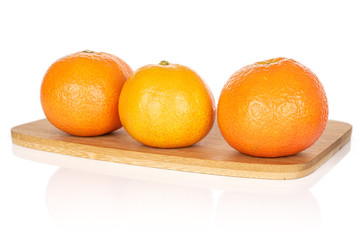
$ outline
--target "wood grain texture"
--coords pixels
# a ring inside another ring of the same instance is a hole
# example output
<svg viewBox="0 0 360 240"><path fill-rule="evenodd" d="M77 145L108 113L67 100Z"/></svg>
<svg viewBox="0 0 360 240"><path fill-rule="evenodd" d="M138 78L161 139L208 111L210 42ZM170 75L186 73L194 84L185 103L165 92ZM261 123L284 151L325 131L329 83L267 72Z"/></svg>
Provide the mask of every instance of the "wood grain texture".
<svg viewBox="0 0 360 240"><path fill-rule="evenodd" d="M207 137L198 143L190 147L173 149L162 149L147 147L131 138L123 128L110 134L94 137L78 137L69 135L53 127L47 120L43 119L15 127L11 129L13 143L25 147L62 154L99 160L157 168L227 176L254 178L269 179L293 179L303 177L315 171L343 146L351 139L352 125L342 122L329 120L326 128L322 136L313 146L302 152L292 156L275 158L265 158L253 157L242 154L230 147L222 137L216 124Z"/></svg>

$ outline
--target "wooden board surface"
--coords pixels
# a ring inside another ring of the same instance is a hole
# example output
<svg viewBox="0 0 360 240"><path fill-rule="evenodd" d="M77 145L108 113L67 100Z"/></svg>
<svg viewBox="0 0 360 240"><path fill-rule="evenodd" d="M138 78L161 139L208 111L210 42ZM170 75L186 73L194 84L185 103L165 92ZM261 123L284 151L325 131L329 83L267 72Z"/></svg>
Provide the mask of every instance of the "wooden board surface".
<svg viewBox="0 0 360 240"><path fill-rule="evenodd" d="M269 179L293 179L303 177L315 171L343 146L350 140L352 128L350 124L337 121L329 120L326 128L322 136L313 146L302 152L292 156L276 158L265 158L253 157L242 154L230 147L222 137L216 124L207 137L198 143L190 147L173 149L161 149L144 146L131 138L123 128L110 134L96 137L79 137L71 136L53 127L47 120L43 119L15 127L11 129L13 143L25 147L62 154L99 160L157 168L227 176Z"/></svg>

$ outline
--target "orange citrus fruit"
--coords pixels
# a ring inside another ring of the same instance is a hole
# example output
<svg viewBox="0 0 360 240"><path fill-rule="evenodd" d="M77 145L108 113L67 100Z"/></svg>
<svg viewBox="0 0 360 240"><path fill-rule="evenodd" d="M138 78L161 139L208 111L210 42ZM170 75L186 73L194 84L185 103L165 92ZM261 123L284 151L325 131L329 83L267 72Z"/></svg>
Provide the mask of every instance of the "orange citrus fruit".
<svg viewBox="0 0 360 240"><path fill-rule="evenodd" d="M145 65L133 73L126 82L121 93L119 103L119 110L120 118L125 129L133 138L142 143L149 146L163 148L168 148L185 147L193 144L199 141L207 135L213 125L215 114L215 109L214 100L209 89L199 75L188 67L176 64L170 64L163 60L160 64Z"/></svg>
<svg viewBox="0 0 360 240"><path fill-rule="evenodd" d="M217 113L219 128L224 138L232 147L245 154L263 157L275 157L291 155L295 154L306 149L316 142L323 132L326 126L328 117L328 104L324 89L317 77L310 69L292 59L282 58L276 58L250 65L242 68L232 75L222 90L219 100Z"/></svg>
<svg viewBox="0 0 360 240"><path fill-rule="evenodd" d="M122 126L118 114L118 103L120 92L125 81L132 72L131 68L121 59L113 55L106 53L89 51L87 50L66 56L58 60L50 66L45 75L41 87L41 103L45 114L47 118L54 126L63 131L72 135L83 136L92 136L101 135L116 130Z"/></svg>

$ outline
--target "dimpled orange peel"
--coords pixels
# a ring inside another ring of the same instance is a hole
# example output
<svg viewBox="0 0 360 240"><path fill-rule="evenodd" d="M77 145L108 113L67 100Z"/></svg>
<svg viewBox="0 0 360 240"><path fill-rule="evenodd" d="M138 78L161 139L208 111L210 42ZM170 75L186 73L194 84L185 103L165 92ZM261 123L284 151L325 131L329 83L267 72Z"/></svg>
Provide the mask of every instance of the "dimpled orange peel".
<svg viewBox="0 0 360 240"><path fill-rule="evenodd" d="M223 88L218 102L217 117L220 130L224 138L232 147L245 154L262 157L276 157L292 155L301 152L315 143L324 131L328 118L328 103L324 89L318 78L310 69L294 60L285 58L276 58L243 67L232 75Z"/></svg>
<svg viewBox="0 0 360 240"><path fill-rule="evenodd" d="M177 64L172 64L163 60L160 64L153 64L144 66L138 69L125 83L119 101L119 114L124 127L131 136L138 141L148 146L162 148L171 148L186 147L196 143L206 136L212 127L215 116L215 109L214 100L211 92L205 83L197 73L191 69L185 66Z"/></svg>
<svg viewBox="0 0 360 240"><path fill-rule="evenodd" d="M45 114L47 118L54 126L63 131L72 135L81 136L95 136L104 134L116 130L122 126L118 114L118 101L123 84L132 72L131 68L121 59L111 54L86 50L66 56L58 60L50 66L45 75L41 87L41 103Z"/></svg>

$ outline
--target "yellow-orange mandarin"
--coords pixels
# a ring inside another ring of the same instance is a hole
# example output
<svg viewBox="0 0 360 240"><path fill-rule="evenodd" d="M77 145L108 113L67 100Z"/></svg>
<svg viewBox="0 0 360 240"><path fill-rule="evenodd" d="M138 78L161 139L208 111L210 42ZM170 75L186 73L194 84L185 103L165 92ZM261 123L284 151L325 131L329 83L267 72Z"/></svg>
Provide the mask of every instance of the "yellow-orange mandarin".
<svg viewBox="0 0 360 240"><path fill-rule="evenodd" d="M177 64L170 64L163 60L160 64L155 64L144 66L134 72L124 85L119 102L119 112L121 120L125 129L133 138L142 143L149 146L163 148L173 148L189 146L199 141L207 135L213 125L215 114L215 110L214 101L211 92L199 75L188 67Z"/></svg>

